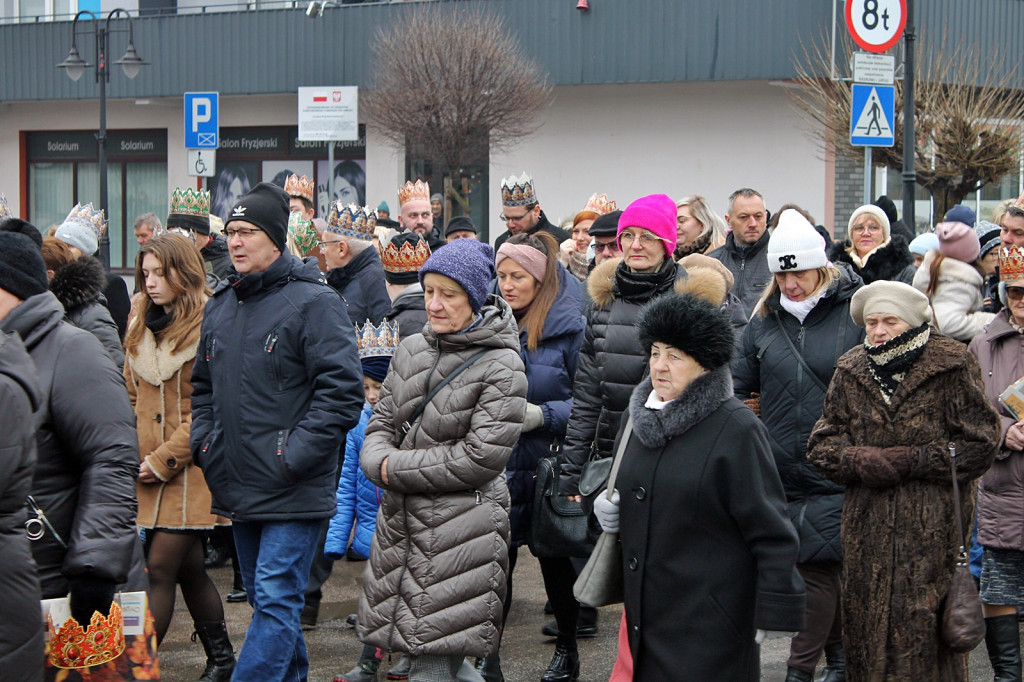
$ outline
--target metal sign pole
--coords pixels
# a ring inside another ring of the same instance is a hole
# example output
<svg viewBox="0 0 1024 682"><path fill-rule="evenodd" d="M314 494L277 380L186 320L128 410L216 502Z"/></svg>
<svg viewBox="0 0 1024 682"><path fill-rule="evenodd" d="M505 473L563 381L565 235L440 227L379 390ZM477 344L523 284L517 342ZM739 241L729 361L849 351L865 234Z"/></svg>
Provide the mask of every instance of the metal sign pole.
<svg viewBox="0 0 1024 682"><path fill-rule="evenodd" d="M903 111L904 117L903 160L903 220L916 235L915 208L914 198L916 186L914 114L914 89L915 73L914 66L915 30L913 8L913 0L906 0L907 15L904 33L905 44L904 53L904 96Z"/></svg>
<svg viewBox="0 0 1024 682"><path fill-rule="evenodd" d="M864 149L864 174L863 197L863 203L866 205L872 203L872 172L873 168L872 159L873 156L872 147L866 146Z"/></svg>
<svg viewBox="0 0 1024 682"><path fill-rule="evenodd" d="M330 214L330 207L333 203L334 199L334 148L335 142L332 140L327 142L328 152L328 171L329 175L327 184L328 196L328 208L327 213Z"/></svg>

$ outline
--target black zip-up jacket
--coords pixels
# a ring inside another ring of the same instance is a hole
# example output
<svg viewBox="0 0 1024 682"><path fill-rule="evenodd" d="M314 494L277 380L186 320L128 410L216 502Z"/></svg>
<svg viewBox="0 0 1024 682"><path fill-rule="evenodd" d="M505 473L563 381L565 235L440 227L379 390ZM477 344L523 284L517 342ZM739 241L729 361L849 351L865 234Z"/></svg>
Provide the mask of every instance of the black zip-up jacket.
<svg viewBox="0 0 1024 682"><path fill-rule="evenodd" d="M761 237L749 247L743 247L736 244L733 232L728 234L724 245L707 253L706 255L722 262L733 275L734 283L731 293L738 297L748 312L752 312L765 288L772 278L767 259L767 247L770 233L766 230Z"/></svg>

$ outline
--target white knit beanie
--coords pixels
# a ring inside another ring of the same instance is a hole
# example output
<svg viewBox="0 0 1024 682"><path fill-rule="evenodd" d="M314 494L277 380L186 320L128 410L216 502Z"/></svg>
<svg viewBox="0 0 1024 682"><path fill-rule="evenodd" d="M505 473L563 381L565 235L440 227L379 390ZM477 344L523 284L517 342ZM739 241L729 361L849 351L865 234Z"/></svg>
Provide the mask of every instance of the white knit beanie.
<svg viewBox="0 0 1024 682"><path fill-rule="evenodd" d="M768 266L772 273L806 271L826 266L828 262L825 251L825 241L805 217L794 209L787 209L780 214L778 224L770 236L767 249Z"/></svg>
<svg viewBox="0 0 1024 682"><path fill-rule="evenodd" d="M872 204L868 204L860 207L855 210L851 216L848 223L847 236L851 234L854 223L858 217L866 213L871 215L876 218L883 230L884 238L883 242L889 242L891 227L888 217L882 209Z"/></svg>

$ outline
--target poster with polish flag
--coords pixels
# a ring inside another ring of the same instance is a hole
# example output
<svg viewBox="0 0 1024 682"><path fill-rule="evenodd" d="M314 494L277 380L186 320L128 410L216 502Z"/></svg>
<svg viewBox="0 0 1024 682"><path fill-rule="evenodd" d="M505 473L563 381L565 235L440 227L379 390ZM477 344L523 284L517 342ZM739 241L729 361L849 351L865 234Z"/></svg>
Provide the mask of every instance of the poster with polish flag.
<svg viewBox="0 0 1024 682"><path fill-rule="evenodd" d="M321 86L319 87L298 87L298 140L303 141L333 141L358 140L358 86Z"/></svg>

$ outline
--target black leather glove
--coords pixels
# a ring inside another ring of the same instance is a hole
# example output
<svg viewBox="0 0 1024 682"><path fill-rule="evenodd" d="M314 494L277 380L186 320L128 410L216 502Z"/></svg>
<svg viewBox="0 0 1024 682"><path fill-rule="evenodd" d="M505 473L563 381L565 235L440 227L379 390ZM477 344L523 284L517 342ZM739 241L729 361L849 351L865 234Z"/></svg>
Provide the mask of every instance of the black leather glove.
<svg viewBox="0 0 1024 682"><path fill-rule="evenodd" d="M70 608L72 617L84 628L88 627L94 611L99 611L105 618L109 613L116 591L116 583L112 580L93 577L80 576L70 579Z"/></svg>

